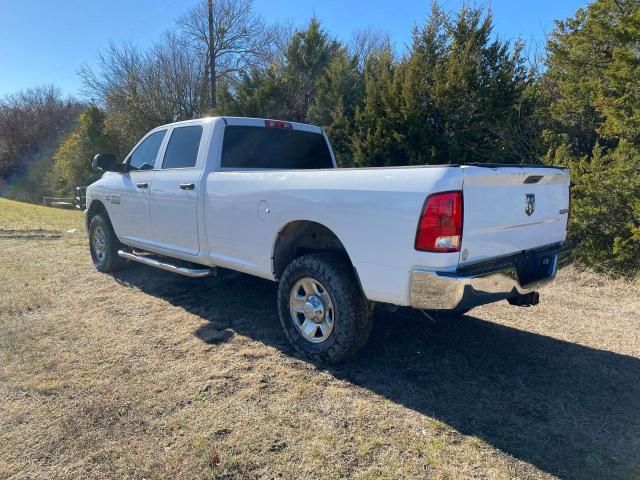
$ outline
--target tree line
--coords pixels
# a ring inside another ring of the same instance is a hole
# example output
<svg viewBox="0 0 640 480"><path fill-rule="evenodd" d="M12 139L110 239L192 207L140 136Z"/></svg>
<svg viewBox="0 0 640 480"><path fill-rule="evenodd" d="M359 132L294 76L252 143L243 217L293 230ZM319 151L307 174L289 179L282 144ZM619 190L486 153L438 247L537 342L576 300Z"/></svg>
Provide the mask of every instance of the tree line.
<svg viewBox="0 0 640 480"><path fill-rule="evenodd" d="M52 87L39 87L0 100L0 182L6 182L5 193L37 201L43 192L66 193L97 178L88 161L97 152L113 152L123 157L144 133L157 125L209 115L231 115L265 117L318 124L327 131L341 167L463 163L542 163L568 166L572 175L572 207L570 234L580 259L596 269L632 275L640 270L640 36L640 2L636 0L596 0L570 18L557 21L544 51L534 57L523 42L498 38L489 9L468 7L449 13L434 2L425 25L415 25L408 51L399 54L388 36L372 27L355 32L349 41L337 41L315 17L300 29L287 24L271 25L253 11L251 0L215 0L209 8L207 0L199 2L150 48L114 44L99 53L96 66L81 68L86 101L66 100Z"/></svg>

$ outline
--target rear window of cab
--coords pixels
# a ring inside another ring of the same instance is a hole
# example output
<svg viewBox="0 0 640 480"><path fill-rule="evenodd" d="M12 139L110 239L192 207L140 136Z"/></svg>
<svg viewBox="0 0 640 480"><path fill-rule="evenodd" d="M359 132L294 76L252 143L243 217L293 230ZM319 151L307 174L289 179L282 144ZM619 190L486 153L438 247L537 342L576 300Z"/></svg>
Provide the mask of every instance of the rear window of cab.
<svg viewBox="0 0 640 480"><path fill-rule="evenodd" d="M333 160L324 135L317 133L286 128L272 128L253 126L226 126L223 139L221 163L221 168L252 169L316 169L333 168Z"/></svg>

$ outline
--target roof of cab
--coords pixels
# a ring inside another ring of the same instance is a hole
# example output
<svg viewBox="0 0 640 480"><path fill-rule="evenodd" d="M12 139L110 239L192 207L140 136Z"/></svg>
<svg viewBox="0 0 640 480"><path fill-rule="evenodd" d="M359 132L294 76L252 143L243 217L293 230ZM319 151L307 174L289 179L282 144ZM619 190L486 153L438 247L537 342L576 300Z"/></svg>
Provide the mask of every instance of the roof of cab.
<svg viewBox="0 0 640 480"><path fill-rule="evenodd" d="M184 125L203 124L212 122L221 118L227 125L250 126L260 126L264 127L266 121L284 122L291 125L293 129L298 130L309 131L317 133L322 133L322 129L319 127L314 125L296 122L292 122L287 120L282 120L261 118L245 117L223 116L215 116L211 117L205 117L196 119L180 121L166 124L155 127L154 129L173 127Z"/></svg>

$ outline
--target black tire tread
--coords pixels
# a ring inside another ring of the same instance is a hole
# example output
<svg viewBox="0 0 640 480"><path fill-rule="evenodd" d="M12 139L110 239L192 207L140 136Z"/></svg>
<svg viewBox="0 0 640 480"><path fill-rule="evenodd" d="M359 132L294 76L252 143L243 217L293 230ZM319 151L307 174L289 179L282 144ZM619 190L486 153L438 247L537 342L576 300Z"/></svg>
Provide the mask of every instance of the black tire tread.
<svg viewBox="0 0 640 480"><path fill-rule="evenodd" d="M107 214L102 212L92 216L89 226L89 243L92 259L97 270L104 273L109 273L118 271L126 267L127 261L118 255L118 250L124 248L123 244L117 238ZM107 255L104 263L100 264L95 260L92 249L92 236L94 229L101 225L107 237Z"/></svg>
<svg viewBox="0 0 640 480"><path fill-rule="evenodd" d="M372 326L372 320L368 303L359 285L352 267L346 258L340 254L322 252L305 255L297 258L288 265L281 278L278 294L279 317L286 337L298 352L318 363L337 363L357 353L367 342ZM291 323L288 304L290 289L296 280L306 275L313 275L325 285L338 313L336 325L331 337L321 344L312 344L304 340Z"/></svg>

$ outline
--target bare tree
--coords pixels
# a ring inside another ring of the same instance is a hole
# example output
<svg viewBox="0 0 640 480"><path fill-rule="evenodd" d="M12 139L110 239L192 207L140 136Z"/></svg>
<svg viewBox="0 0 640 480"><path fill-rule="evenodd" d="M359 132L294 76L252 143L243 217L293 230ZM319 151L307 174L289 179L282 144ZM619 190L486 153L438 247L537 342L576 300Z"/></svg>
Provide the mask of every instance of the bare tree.
<svg viewBox="0 0 640 480"><path fill-rule="evenodd" d="M84 107L74 99L65 99L57 88L49 85L32 88L0 98L0 194L24 201L39 201L50 189L50 178L49 174L52 162L52 153L61 138L69 130Z"/></svg>
<svg viewBox="0 0 640 480"><path fill-rule="evenodd" d="M350 53L357 58L359 71L363 73L366 62L371 56L384 51L388 51L392 49L391 40L389 35L374 27L364 27L353 32L351 40L348 46Z"/></svg>
<svg viewBox="0 0 640 480"><path fill-rule="evenodd" d="M173 33L166 33L153 47L146 51L141 51L129 45L120 47L113 45L99 54L97 70L86 66L79 72L85 83L85 93L95 102L103 106L109 115L110 126L120 138L125 149L149 129L159 124L194 118L200 116L204 93L202 71L202 59L191 47L187 40Z"/></svg>
<svg viewBox="0 0 640 480"><path fill-rule="evenodd" d="M266 59L266 63L269 65L276 63L284 64L287 51L296 32L297 28L292 21L289 20L284 22L278 23L271 26L268 34L270 41L270 48L268 57Z"/></svg>
<svg viewBox="0 0 640 480"><path fill-rule="evenodd" d="M142 81L142 73L144 61L144 54L133 45L127 44L120 47L112 43L106 48L98 53L97 66L96 70L87 65L81 67L79 74L84 83L83 93L89 97L94 102L103 104L107 106L116 106L120 102L125 102L126 98L137 93L141 87Z"/></svg>
<svg viewBox="0 0 640 480"><path fill-rule="evenodd" d="M188 43L182 38L172 33L167 33L161 42L157 43L147 55L147 67L145 71L145 83L148 87L148 93L151 101L166 116L171 115L174 121L194 118L200 115L200 108L202 104L203 79L200 73L202 69L202 60L199 56L194 54Z"/></svg>
<svg viewBox="0 0 640 480"><path fill-rule="evenodd" d="M0 99L0 179L10 177L22 171L39 155L54 144L63 132L68 129L82 109L82 104L72 99L64 99L58 89L49 85L28 89Z"/></svg>
<svg viewBox="0 0 640 480"><path fill-rule="evenodd" d="M253 11L252 0L213 0L212 5L212 36L210 33L207 0L202 0L177 21L184 36L192 45L203 60L203 76L209 79L210 93L210 106L216 107L216 94L219 82L234 86L240 72L247 71L252 67L265 65L272 56L273 46L273 33L265 24L264 20Z"/></svg>

